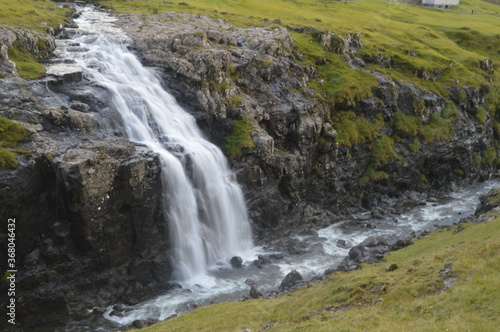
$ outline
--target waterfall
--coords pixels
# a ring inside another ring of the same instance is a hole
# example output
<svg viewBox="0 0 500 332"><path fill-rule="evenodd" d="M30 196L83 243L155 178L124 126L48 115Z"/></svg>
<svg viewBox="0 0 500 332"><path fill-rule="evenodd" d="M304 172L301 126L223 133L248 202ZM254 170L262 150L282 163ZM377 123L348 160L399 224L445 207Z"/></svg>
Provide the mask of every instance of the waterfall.
<svg viewBox="0 0 500 332"><path fill-rule="evenodd" d="M162 176L164 211L169 224L170 239L172 244L174 272L171 278L178 281L185 281L205 274L209 266L222 259L227 259L236 253L248 250L253 246L251 229L242 192L235 180L220 149L203 138L194 118L180 107L172 96L163 89L160 80L153 70L143 67L137 57L128 50L123 40L119 43L117 36L123 37L123 32L111 26L112 19L105 14L86 10L77 22L81 27L73 39L85 51L66 53L66 57L71 56L84 70L84 77L94 84L103 87L110 92L112 105L120 114L127 137L132 141L144 144L160 156L162 168Z"/></svg>

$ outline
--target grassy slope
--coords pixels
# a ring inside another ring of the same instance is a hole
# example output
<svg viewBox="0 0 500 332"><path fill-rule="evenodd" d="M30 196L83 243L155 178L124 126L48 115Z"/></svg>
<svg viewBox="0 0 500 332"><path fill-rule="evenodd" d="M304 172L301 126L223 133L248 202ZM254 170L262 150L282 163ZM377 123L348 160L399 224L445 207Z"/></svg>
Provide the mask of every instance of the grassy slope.
<svg viewBox="0 0 500 332"><path fill-rule="evenodd" d="M66 21L67 9L60 8L51 1L47 0L41 0L37 1L33 0L0 0L0 24L3 24L42 32L46 32L46 26L54 28ZM41 25L43 21L46 25Z"/></svg>
<svg viewBox="0 0 500 332"><path fill-rule="evenodd" d="M319 283L305 287L290 295L274 299L249 300L235 303L223 303L200 308L192 312L142 330L143 332L164 331L241 331L245 329L257 331L269 322L277 323L270 331L491 331L496 331L500 322L500 278L500 211L493 211L497 218L487 223L469 223L459 225L463 230L454 234L455 226L448 230L435 232L406 248L387 254L386 261L373 265L364 265L361 270L350 272L336 272ZM446 264L451 264L451 272L444 278L457 277L451 288L445 289L440 273ZM398 267L390 273L385 268L394 264Z"/></svg>
<svg viewBox="0 0 500 332"><path fill-rule="evenodd" d="M11 121L1 116L0 117L0 169L7 168L17 168L17 157L13 148L15 148L19 142L25 139L29 134L25 128L17 123Z"/></svg>
<svg viewBox="0 0 500 332"><path fill-rule="evenodd" d="M395 60L396 64L391 68L383 71L398 79L411 80L420 86L445 95L446 91L442 85L457 85L452 80L459 80L458 85L467 85L476 87L487 83L486 74L479 69L479 61L488 58L500 60L500 7L492 4L481 1L476 15L471 15L470 10L476 7L476 0L463 0L460 6L447 10L428 9L380 0L352 1L346 3L342 1L288 0L274 0L270 1L248 0L233 1L223 0L198 0L188 1L189 7L176 4L163 4L163 0L100 0L102 4L112 7L119 12L128 12L151 13L155 10L160 12L170 10L200 13L229 20L238 25L264 25L263 19L280 19L283 25L300 26L310 26L318 29L331 31L344 36L351 32L361 32L364 47L360 50L360 55L375 56L381 53ZM368 88L376 82L365 73L351 70L340 60L340 56L325 51L315 42L311 43L311 35L293 34L300 49L306 56L307 61L314 64L314 60L324 56L330 61L325 65L318 68L326 84L322 88L313 81L312 86L327 94L336 93L344 93L337 100L354 100L365 97L369 93ZM442 69L445 75L436 82L424 81L415 77L414 71L418 69L433 70L437 68ZM408 56L404 50L413 50L418 57ZM457 63L456 67L449 67L452 62ZM221 12L230 14L224 16Z"/></svg>
<svg viewBox="0 0 500 332"><path fill-rule="evenodd" d="M68 9L59 7L49 0L18 0L14 1L8 0L0 0L0 25L16 27L46 33L48 27L56 29L61 24L67 23ZM19 42L9 46L8 53L9 59L15 63L20 76L25 79L34 79L42 77L45 73L45 67L38 62L39 55L30 53L23 44ZM39 48L44 49L46 41L40 39L38 44ZM5 74L0 72L0 78L5 77Z"/></svg>

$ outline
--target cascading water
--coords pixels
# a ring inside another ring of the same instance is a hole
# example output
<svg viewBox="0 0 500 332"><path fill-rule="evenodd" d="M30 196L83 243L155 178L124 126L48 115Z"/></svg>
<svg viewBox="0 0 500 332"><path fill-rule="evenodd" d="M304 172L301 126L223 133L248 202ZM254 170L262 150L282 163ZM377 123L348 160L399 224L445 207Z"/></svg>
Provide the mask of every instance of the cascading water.
<svg viewBox="0 0 500 332"><path fill-rule="evenodd" d="M110 91L114 108L120 113L124 128L129 139L146 145L160 157L162 168L162 182L164 189L164 210L170 224L170 236L173 247L174 272L171 279L184 281L204 275L208 267L217 261L247 250L253 247L251 229L248 219L243 195L233 176L221 151L215 146L204 139L192 116L187 113L176 103L175 99L162 88L160 81L153 71L144 67L125 45L116 41L116 36L124 34L120 31L113 30L112 26L95 25L92 14L102 20L102 14L87 11L84 19L78 20L80 28L73 41L85 48L85 52L65 53L65 57L73 57L77 64L83 67L85 77L90 81Z"/></svg>

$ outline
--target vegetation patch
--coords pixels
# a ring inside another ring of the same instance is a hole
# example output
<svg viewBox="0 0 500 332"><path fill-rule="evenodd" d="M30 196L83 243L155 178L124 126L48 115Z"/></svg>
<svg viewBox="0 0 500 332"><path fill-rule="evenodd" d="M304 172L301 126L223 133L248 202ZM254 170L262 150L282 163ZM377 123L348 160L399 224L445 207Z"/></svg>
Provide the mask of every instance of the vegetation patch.
<svg viewBox="0 0 500 332"><path fill-rule="evenodd" d="M8 48L8 53L9 59L15 63L18 73L22 78L27 79L36 79L44 76L46 71L45 67L37 61L37 59L23 46L21 42L15 42L14 45Z"/></svg>
<svg viewBox="0 0 500 332"><path fill-rule="evenodd" d="M497 159L497 154L496 150L493 146L489 146L482 152L483 162L487 165L492 165Z"/></svg>
<svg viewBox="0 0 500 332"><path fill-rule="evenodd" d="M369 143L373 142L378 136L380 130L384 127L384 123L381 119L376 119L370 122L363 117L359 117L353 112L340 112L332 117L332 124L337 132L337 142L343 145L350 146L358 144Z"/></svg>
<svg viewBox="0 0 500 332"><path fill-rule="evenodd" d="M395 113L394 122L394 126L395 132L404 137L411 137L419 135L425 144L431 143L437 140L441 140L448 141L452 139L455 134L453 123L458 119L453 110L451 109L445 111L447 118L444 118L435 113L431 114L428 123L425 124L420 116L412 116L406 115L400 111Z"/></svg>
<svg viewBox="0 0 500 332"><path fill-rule="evenodd" d="M222 146L223 150L228 154L230 158L236 158L242 156L242 148L254 148L255 146L252 140L251 135L253 130L253 126L251 120L247 119L242 120L233 120L233 130L230 135L225 137Z"/></svg>
<svg viewBox="0 0 500 332"><path fill-rule="evenodd" d="M16 147L18 143L26 138L30 134L24 127L19 124L0 116L0 169L5 168L17 168L17 157L15 152L12 148Z"/></svg>
<svg viewBox="0 0 500 332"><path fill-rule="evenodd" d="M10 0L0 0L0 20L1 24L33 30L45 33L47 32L47 26L57 30L59 24L65 25L68 21L67 17L70 9L61 7L49 0L38 1L34 0L18 0L14 1Z"/></svg>

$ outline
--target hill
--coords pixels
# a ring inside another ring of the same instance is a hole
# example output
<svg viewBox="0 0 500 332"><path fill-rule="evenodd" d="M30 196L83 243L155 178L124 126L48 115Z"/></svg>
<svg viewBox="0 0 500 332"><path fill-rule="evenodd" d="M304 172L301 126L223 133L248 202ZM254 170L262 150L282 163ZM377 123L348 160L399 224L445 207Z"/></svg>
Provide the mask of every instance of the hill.
<svg viewBox="0 0 500 332"><path fill-rule="evenodd" d="M500 284L497 279L500 266L500 211L495 209L472 219L449 228L436 231L417 240L411 246L388 254L383 261L373 265L363 265L360 270L349 272L335 272L316 284L309 285L294 293L278 298L240 301L236 303L222 303L200 308L192 312L140 330L144 332L165 331L343 331L496 331L500 320L497 314L500 309ZM482 198L483 206L489 206L486 210L498 206L499 190L494 190Z"/></svg>

